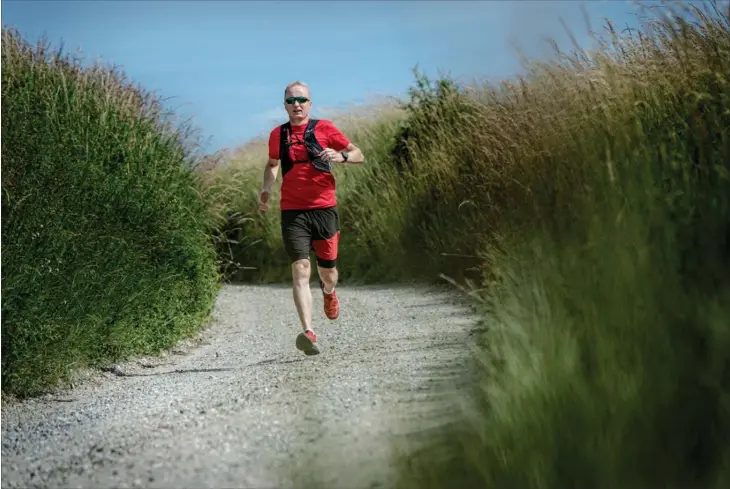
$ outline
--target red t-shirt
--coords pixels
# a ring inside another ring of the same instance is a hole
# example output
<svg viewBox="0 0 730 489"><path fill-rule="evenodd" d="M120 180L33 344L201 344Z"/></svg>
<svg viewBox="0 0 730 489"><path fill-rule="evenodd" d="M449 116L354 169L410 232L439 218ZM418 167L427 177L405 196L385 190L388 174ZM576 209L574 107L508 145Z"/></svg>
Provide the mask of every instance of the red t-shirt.
<svg viewBox="0 0 730 489"><path fill-rule="evenodd" d="M332 207L336 205L334 176L330 173L318 171L311 164L295 163L282 179L280 208L284 210L293 209L301 210ZM315 137L323 149L329 147L337 151L341 151L348 147L351 142L334 125L330 120L319 120L315 128ZM288 152L293 162L308 160L308 156L304 141L304 133L308 124L297 126L292 124L290 136L292 144ZM280 136L280 125L271 130L269 141L269 158L279 160Z"/></svg>

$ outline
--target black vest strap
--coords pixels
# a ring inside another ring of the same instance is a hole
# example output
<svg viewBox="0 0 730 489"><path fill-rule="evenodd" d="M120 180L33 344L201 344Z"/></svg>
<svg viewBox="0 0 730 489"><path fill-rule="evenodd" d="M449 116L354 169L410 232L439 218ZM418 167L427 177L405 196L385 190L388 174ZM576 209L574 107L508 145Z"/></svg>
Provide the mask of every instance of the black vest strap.
<svg viewBox="0 0 730 489"><path fill-rule="evenodd" d="M331 167L329 163L320 159L317 156L323 149L317 140L315 134L315 130L318 120L316 119L310 119L305 130L304 137L304 142L308 155L308 160L302 161L292 161L289 150L293 143L290 141L291 125L289 121L280 126L280 146L279 151L283 175L290 171L294 164L306 163L310 162L317 170L325 172L331 172Z"/></svg>

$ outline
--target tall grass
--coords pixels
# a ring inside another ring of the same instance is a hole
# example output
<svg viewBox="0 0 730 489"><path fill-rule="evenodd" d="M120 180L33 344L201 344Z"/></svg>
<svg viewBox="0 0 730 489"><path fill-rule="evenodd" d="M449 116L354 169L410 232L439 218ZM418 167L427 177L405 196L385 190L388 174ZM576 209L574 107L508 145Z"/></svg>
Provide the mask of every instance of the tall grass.
<svg viewBox="0 0 730 489"><path fill-rule="evenodd" d="M606 487L725 487L730 481L730 154L730 24L725 12L690 9L681 15L656 19L644 33L619 35L610 27L609 40L597 53L563 53L551 64L537 64L511 88L486 86L475 95L454 91L418 102L414 159L428 169L426 181L440 190L442 199L425 199L414 211L412 236L423 230L418 245L432 253L447 249L482 257L487 270L472 295L481 302L486 325L473 366L481 379L465 397L471 401L469 409L457 410L442 432L424 434L432 441L416 453L404 448L400 487ZM435 106L441 115L442 124L430 122Z"/></svg>
<svg viewBox="0 0 730 489"><path fill-rule="evenodd" d="M2 62L2 247L2 391L21 396L35 395L68 379L73 370L122 358L133 353L153 353L198 329L212 305L218 284L217 261L209 233L216 223L211 218L199 179L193 171L198 160L189 126L175 126L159 101L128 81L120 71L100 66L83 67L81 61L50 49L44 39L31 46L13 29L3 29Z"/></svg>
<svg viewBox="0 0 730 489"><path fill-rule="evenodd" d="M346 280L432 280L440 276L461 285L481 305L483 328L473 366L478 382L460 399L454 399L454 417L444 421L444 428L413 437L403 444L399 487L607 487L723 487L730 482L730 184L730 27L727 13L675 4L673 13L653 18L644 31L618 33L610 23L597 51L556 52L554 61L531 63L525 76L500 83L461 87L447 78L433 82L420 75L397 119L365 125L351 137L366 150L364 167L343 169L339 196L343 221L342 272ZM248 261L263 268L242 279L278 280L288 278L275 212L263 221L253 213L241 234L249 238Z"/></svg>

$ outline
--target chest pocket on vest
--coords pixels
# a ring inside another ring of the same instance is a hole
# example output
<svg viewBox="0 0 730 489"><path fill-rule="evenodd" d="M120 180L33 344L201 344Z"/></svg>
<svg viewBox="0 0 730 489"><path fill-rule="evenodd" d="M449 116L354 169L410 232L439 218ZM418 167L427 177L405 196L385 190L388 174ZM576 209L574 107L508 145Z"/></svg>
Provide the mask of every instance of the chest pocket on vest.
<svg viewBox="0 0 730 489"><path fill-rule="evenodd" d="M291 127L290 121L280 126L280 156L282 163L282 168L284 175L292 168L293 164L297 164L310 163L317 171L331 173L331 164L323 160L317 156L323 149L315 137L315 130L318 120L316 119L310 119L305 130L304 137L304 144L306 148L308 156L308 160L304 161L292 161L289 150L292 145L297 143L301 144L301 141L293 142L290 141Z"/></svg>

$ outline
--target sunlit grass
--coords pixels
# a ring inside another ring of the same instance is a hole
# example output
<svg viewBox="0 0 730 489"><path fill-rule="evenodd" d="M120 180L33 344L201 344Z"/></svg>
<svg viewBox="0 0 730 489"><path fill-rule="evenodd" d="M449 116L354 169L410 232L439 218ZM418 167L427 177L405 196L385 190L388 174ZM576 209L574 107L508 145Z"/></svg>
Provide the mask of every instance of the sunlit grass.
<svg viewBox="0 0 730 489"><path fill-rule="evenodd" d="M730 36L727 14L715 11L708 15L694 9L681 18L656 18L645 32L618 33L610 23L601 48L592 52L557 52L553 61L531 64L522 78L464 87L446 79L433 82L420 75L398 119L365 125L354 139L365 148L368 161L361 169L344 169L340 198L343 220L342 270L345 280L392 281L447 279L469 284L467 289L480 304L484 325L473 367L479 381L460 399L454 399L453 419L444 419L444 431L426 433L425 450L414 452L410 443L403 445L400 487L590 487L594 488L721 487L728 482L730 401L727 378L730 367ZM245 234L268 244L240 253L261 270L242 279L288 280L288 271L274 214L264 221L254 217Z"/></svg>
<svg viewBox="0 0 730 489"><path fill-rule="evenodd" d="M2 63L2 392L21 396L39 394L67 379L78 368L101 365L137 353L155 353L199 329L212 305L218 286L218 265L209 234L216 224L210 217L207 202L200 198L201 184L193 170L197 164L196 147L189 127L172 125L170 114L164 112L159 101L125 78L118 70L97 65L84 68L80 60L50 50L45 40L31 46L13 30L3 30Z"/></svg>

